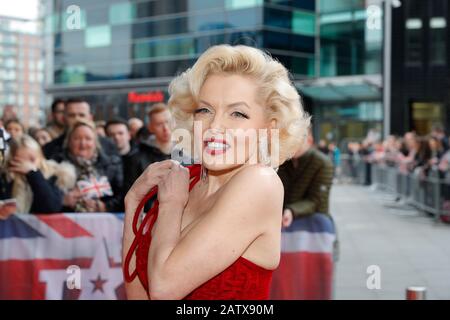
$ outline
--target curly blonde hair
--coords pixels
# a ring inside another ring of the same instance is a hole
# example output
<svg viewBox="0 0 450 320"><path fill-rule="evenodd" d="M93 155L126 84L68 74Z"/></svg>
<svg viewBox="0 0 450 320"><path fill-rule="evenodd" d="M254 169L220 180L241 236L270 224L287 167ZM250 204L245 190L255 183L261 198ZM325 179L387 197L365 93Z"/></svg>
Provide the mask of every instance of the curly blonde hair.
<svg viewBox="0 0 450 320"><path fill-rule="evenodd" d="M283 65L261 50L252 47L241 45L236 46L224 45L218 45L210 48L203 53L193 66L172 80L169 86L170 97L168 104L176 121L178 126L193 130L193 114L198 104L199 92L207 77L213 74L236 74L249 77L256 80L259 85L258 95L261 105L266 107L268 121L276 120L276 127L279 131L279 164L292 157L305 140L310 123L310 116L304 111L300 95L290 79L289 73Z"/></svg>

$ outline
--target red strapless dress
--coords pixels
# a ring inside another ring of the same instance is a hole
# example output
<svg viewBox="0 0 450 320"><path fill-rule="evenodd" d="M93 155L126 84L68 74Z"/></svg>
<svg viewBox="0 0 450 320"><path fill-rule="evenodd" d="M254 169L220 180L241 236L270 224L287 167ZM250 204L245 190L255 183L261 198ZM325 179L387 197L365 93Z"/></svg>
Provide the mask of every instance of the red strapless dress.
<svg viewBox="0 0 450 320"><path fill-rule="evenodd" d="M188 300L263 300L269 298L271 280L273 271L261 267L240 256L235 262L223 271L194 290L183 299ZM125 281L130 282L134 280L137 276L148 293L149 287L147 269L148 256L151 243L151 231L158 215L158 200L154 201L152 206L144 218L139 228L137 228L139 215L147 201L155 196L158 188L154 187L138 206L133 221L133 230L135 237L124 261L124 275ZM190 189L199 181L201 166L199 165L188 166L191 178ZM136 269L130 275L129 268L131 258L134 252L136 252Z"/></svg>

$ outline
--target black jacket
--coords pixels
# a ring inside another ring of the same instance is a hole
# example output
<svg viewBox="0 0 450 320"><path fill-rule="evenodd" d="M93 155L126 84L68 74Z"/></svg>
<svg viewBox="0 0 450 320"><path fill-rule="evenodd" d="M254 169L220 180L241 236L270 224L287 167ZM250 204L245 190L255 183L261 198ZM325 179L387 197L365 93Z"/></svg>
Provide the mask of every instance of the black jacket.
<svg viewBox="0 0 450 320"><path fill-rule="evenodd" d="M47 159L57 160L63 152L63 145L66 138L66 133L53 140L43 146L43 150L44 154ZM119 156L118 150L113 141L107 138L100 136L98 138L103 152L107 155L112 155Z"/></svg>
<svg viewBox="0 0 450 320"><path fill-rule="evenodd" d="M171 155L166 154L152 144L146 141L139 143L136 151L128 158L128 164L124 166L124 174L125 178L124 183L124 192L126 193L133 184L135 180L139 177L148 166L153 163L170 159Z"/></svg>
<svg viewBox="0 0 450 320"><path fill-rule="evenodd" d="M56 178L57 177L53 176L48 179L45 178L39 170L35 172L29 172L26 176L27 181L29 184L33 192L33 200L31 208L29 213L55 213L62 212L63 206L63 201L64 195L63 191L56 186Z"/></svg>
<svg viewBox="0 0 450 320"><path fill-rule="evenodd" d="M75 176L74 169L67 171L67 166L72 167L66 163L66 169L61 168L53 172L47 179L40 170L32 171L25 175L26 180L31 189L32 195L32 201L29 213L45 214L50 213L59 213L63 211L63 201L64 193L62 188L67 188L73 185ZM1 184L0 199L7 199L13 197L13 187L14 181L9 181L3 174L0 180L1 180ZM22 195L28 192L26 188L21 188L19 191ZM55 162L53 167L58 166ZM18 212L21 213L28 213L26 212Z"/></svg>

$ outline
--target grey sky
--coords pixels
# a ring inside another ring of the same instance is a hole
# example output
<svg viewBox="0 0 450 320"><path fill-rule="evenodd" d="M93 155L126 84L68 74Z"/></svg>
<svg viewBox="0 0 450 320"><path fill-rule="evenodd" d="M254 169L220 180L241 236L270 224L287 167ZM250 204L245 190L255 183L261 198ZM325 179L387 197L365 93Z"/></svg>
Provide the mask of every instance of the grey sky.
<svg viewBox="0 0 450 320"><path fill-rule="evenodd" d="M33 19L37 18L38 14L38 0L0 0L0 15L18 17L22 18Z"/></svg>

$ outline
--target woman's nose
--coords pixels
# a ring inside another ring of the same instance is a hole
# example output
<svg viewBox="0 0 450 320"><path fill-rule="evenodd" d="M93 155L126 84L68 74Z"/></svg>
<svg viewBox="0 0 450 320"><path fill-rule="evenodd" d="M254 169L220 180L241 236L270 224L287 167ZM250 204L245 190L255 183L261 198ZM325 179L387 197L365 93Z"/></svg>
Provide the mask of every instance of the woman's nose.
<svg viewBox="0 0 450 320"><path fill-rule="evenodd" d="M216 113L213 117L211 122L210 125L210 129L219 129L219 130L224 128L224 125L223 120L220 114Z"/></svg>

